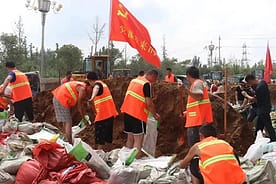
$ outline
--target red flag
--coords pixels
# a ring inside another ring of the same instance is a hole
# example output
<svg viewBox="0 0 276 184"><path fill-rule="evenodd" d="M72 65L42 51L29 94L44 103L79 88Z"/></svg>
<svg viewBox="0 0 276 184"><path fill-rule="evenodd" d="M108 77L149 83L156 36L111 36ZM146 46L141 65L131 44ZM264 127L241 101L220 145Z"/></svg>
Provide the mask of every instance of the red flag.
<svg viewBox="0 0 276 184"><path fill-rule="evenodd" d="M267 44L267 47L266 58L264 72L264 79L268 84L271 83L271 79L270 78L273 72L272 61L270 53L269 44Z"/></svg>
<svg viewBox="0 0 276 184"><path fill-rule="evenodd" d="M150 36L146 28L127 10L122 3L119 2L119 0L112 0L111 20L110 29L110 40L128 42L131 47L135 48L146 61L150 63L154 66L156 67L160 67L161 63L156 51L155 48L151 45L151 41Z"/></svg>

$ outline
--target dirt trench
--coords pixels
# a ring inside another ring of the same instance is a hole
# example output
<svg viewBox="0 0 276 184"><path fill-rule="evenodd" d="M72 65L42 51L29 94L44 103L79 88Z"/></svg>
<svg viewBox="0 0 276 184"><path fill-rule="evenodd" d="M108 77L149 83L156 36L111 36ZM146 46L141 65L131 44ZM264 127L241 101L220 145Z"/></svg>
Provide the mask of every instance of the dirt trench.
<svg viewBox="0 0 276 184"><path fill-rule="evenodd" d="M161 124L159 130L156 151L157 156L177 153L179 158L183 157L188 149L185 143L180 147L177 141L180 135L185 134L186 131L183 127L184 122L178 117L181 111L179 100L180 102L179 93L176 84L171 84L161 81L153 85L154 101L157 111L161 116ZM253 143L254 138L252 128L249 127L240 114L229 106L227 107L227 129L225 139L235 148L239 155L243 155L251 144ZM62 129L62 125L56 121L52 100L52 95L50 90L48 91L44 91L38 94L34 98L34 104L33 102L35 117L37 121L44 121L52 124ZM130 79L120 78L110 80L105 80L110 89L118 111L123 101ZM121 147L125 144L126 136L123 132L123 118L121 114L115 119L114 125L113 138L113 143L104 146L104 150L107 151ZM214 119L214 123L220 135L223 134L224 111L223 100L221 97L211 95L210 98L212 105ZM95 146L94 141L94 126L89 126L78 136L93 147ZM72 108L72 113L73 121L75 125L80 121L80 116L76 108ZM94 118L92 112L84 103L87 113L93 121ZM184 95L184 102L188 98Z"/></svg>

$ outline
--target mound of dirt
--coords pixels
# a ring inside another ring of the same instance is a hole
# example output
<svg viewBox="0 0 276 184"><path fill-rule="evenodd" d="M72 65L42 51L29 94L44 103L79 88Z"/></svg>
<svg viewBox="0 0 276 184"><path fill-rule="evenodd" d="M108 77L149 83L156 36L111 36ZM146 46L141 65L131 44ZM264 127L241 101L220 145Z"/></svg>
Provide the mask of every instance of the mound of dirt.
<svg viewBox="0 0 276 184"><path fill-rule="evenodd" d="M187 151L186 143L179 147L178 140L179 136L186 133L185 129L183 127L184 122L179 118L179 114L181 113L179 94L176 84L165 83L161 81L153 85L154 101L157 111L161 116L161 124L159 129L156 152L157 156L178 153L180 159ZM252 129L248 128L241 115L229 106L227 107L227 130L225 139L233 145L240 155L244 154L249 146L252 144L254 139ZM38 121L45 121L54 125L62 129L61 123L56 122L56 120L52 103L52 95L50 91L45 91L38 94L34 97L34 107L35 119ZM119 79L107 80L105 81L110 89L117 108L119 110L124 98L130 79L118 78ZM113 144L105 145L104 150L107 151L124 146L126 139L126 134L123 133L123 116L119 115L114 121ZM223 114L224 110L223 105L223 99L218 96L211 96L212 106L213 110L214 122L220 134L224 133L223 128ZM94 125L88 127L78 136L93 147L95 146L94 141ZM73 121L75 125L80 121L80 116L78 113L76 107L72 111ZM87 112L90 116L91 120L94 118L91 109L86 107ZM186 94L183 100L187 99Z"/></svg>

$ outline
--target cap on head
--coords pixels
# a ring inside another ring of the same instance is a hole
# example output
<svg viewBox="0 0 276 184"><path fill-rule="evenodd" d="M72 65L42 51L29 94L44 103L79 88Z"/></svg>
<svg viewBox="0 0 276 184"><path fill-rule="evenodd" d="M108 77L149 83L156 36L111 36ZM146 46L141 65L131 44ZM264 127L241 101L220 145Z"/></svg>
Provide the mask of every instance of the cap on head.
<svg viewBox="0 0 276 184"><path fill-rule="evenodd" d="M96 72L88 72L86 78L89 80L98 80L98 76L97 76Z"/></svg>
<svg viewBox="0 0 276 184"><path fill-rule="evenodd" d="M6 62L6 68L15 68L15 63L10 61Z"/></svg>

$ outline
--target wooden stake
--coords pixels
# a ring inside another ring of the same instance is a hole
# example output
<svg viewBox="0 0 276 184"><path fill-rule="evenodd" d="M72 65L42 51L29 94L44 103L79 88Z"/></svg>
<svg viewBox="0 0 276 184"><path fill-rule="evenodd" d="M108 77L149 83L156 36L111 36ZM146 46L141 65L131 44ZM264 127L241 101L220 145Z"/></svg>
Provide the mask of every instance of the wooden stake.
<svg viewBox="0 0 276 184"><path fill-rule="evenodd" d="M224 138L226 138L227 120L227 96L228 90L227 86L228 87L227 83L228 83L227 65L226 64L224 70L225 75L225 79L224 90Z"/></svg>

